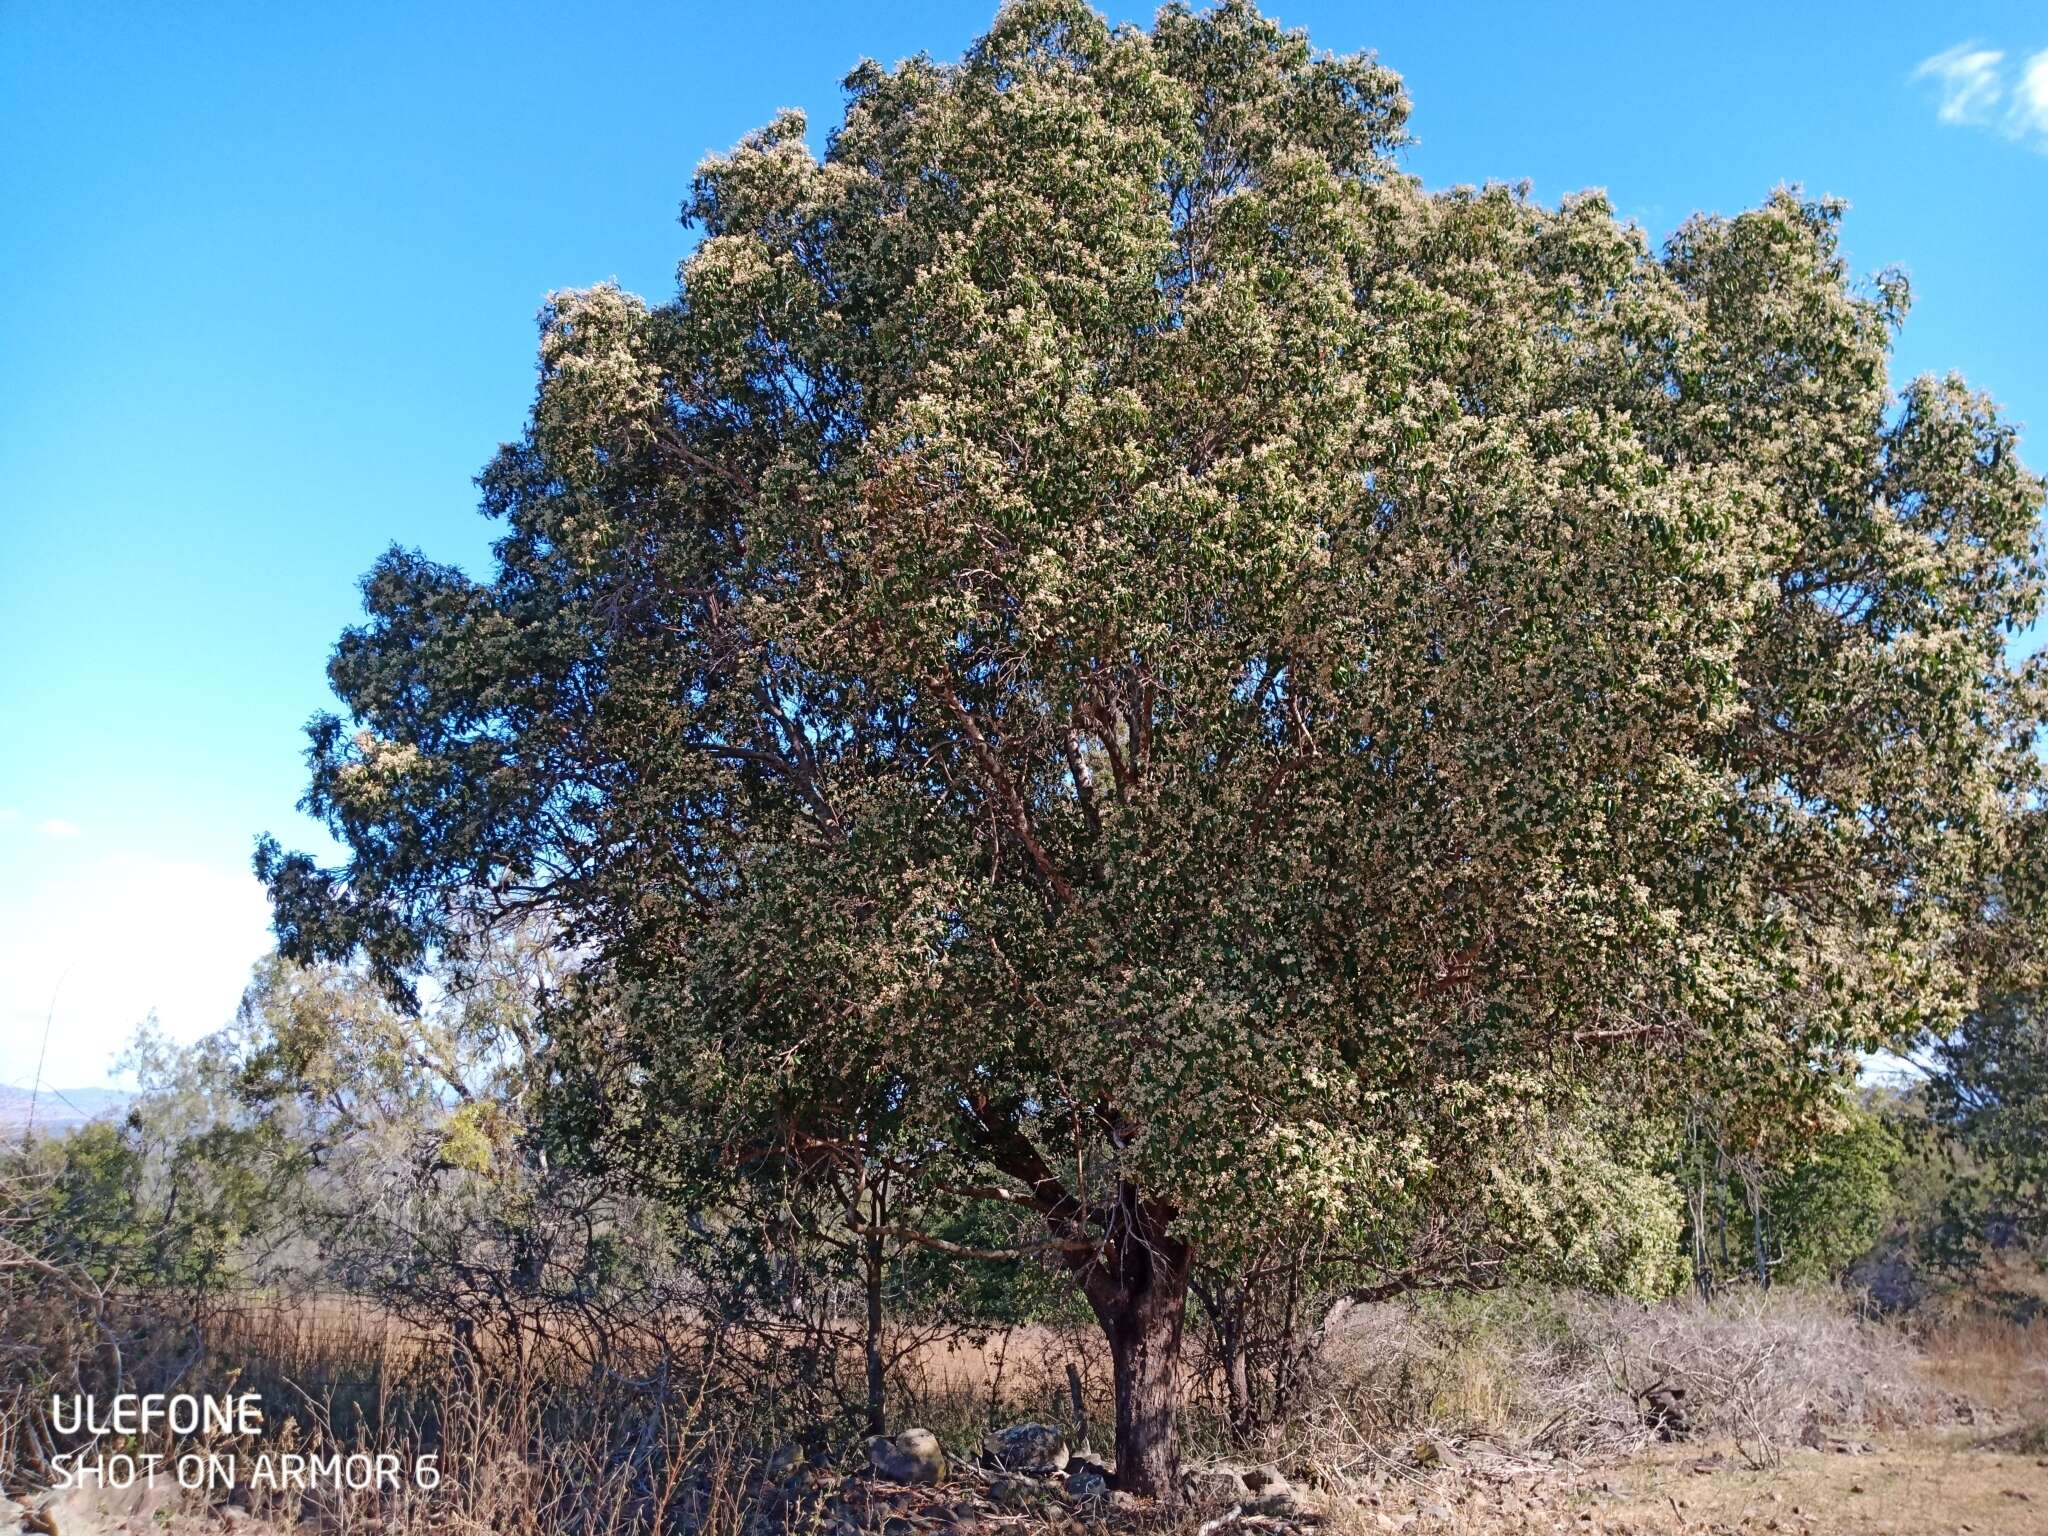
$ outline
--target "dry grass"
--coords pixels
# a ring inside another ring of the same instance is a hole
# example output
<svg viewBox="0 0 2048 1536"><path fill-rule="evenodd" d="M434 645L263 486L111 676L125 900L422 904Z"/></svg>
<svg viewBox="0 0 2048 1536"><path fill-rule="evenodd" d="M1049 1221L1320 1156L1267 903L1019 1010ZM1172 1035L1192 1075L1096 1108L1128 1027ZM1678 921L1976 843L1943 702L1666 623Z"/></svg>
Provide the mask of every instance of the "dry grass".
<svg viewBox="0 0 2048 1536"><path fill-rule="evenodd" d="M1334 1327L1304 1410L1238 1459L1274 1460L1331 1498L1333 1536L1383 1531L1645 1531L2048 1531L2048 1325L1961 1315L1918 1337L1854 1316L1838 1299L1783 1292L1650 1308L1569 1298L1500 1298L1462 1309L1379 1307L1353 1312ZM764 1473L765 1453L800 1429L780 1388L763 1390L760 1353L738 1349L713 1370L685 1377L588 1372L577 1353L487 1346L481 1388L453 1368L446 1342L353 1300L249 1302L209 1318L213 1359L241 1366L241 1384L263 1392L277 1449L434 1448L441 1457L441 1488L379 1495L262 1495L244 1502L258 1528L422 1536L429 1531L601 1536L670 1529L700 1536L762 1536L808 1529L807 1506L789 1507ZM1107 1378L1093 1340L1058 1329L1027 1327L908 1351L891 1383L900 1422L922 1422L961 1452L992 1423L1026 1417L1067 1421L1065 1366L1081 1366L1094 1423L1107 1425ZM1702 1438L1659 1446L1641 1421L1636 1396L1657 1379L1686 1385ZM810 1448L828 1469L858 1460L858 1432L835 1432ZM1874 1455L1815 1454L1799 1442L1817 1424L1826 1442L1876 1445ZM1215 1449L1198 1423L1191 1449ZM1958 1424L1957 1398L1974 1405Z"/></svg>
<svg viewBox="0 0 2048 1536"><path fill-rule="evenodd" d="M1931 1379L1955 1394L2003 1413L2036 1409L2048 1398L2048 1319L2038 1317L2023 1323L2004 1316L1962 1316L1932 1329L1924 1342L1926 1369Z"/></svg>

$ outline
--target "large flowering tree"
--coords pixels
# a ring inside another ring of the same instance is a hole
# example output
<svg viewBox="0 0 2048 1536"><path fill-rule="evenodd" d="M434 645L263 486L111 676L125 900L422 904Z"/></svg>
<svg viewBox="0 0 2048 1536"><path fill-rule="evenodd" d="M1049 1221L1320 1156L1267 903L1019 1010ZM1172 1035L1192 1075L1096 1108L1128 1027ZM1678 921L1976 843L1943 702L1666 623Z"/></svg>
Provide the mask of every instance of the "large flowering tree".
<svg viewBox="0 0 2048 1536"><path fill-rule="evenodd" d="M289 953L366 953L392 986L485 924L548 921L626 1030L562 1056L592 1141L842 1172L865 1167L1024 1213L1100 1317L1116 1367L1118 1480L1139 1492L1173 1487L1172 1411L1188 1269L1312 1231L1368 1292L1479 1274L1534 1249L1596 1268L1615 1229L1595 1194L1633 1187L1603 1122L1703 1086L1803 1112L1855 1051L1959 1015L2033 767L2036 696L2004 658L2040 594L2036 482L1989 404L1951 378L1888 392L1885 363L1904 284L1851 284L1836 250L1837 208L1782 193L1751 214L1693 219L1657 254L1596 195L1547 208L1506 187L1427 194L1393 162L1408 107L1397 78L1368 59L1323 57L1240 3L1115 31L1076 2L1027 0L956 64L862 65L821 158L792 113L700 168L685 217L703 233L659 307L606 286L552 300L531 426L483 475L486 509L506 527L487 581L394 549L367 578L368 623L343 637L331 674L351 718L315 724L310 801L352 853L339 871L266 845L259 857Z"/></svg>

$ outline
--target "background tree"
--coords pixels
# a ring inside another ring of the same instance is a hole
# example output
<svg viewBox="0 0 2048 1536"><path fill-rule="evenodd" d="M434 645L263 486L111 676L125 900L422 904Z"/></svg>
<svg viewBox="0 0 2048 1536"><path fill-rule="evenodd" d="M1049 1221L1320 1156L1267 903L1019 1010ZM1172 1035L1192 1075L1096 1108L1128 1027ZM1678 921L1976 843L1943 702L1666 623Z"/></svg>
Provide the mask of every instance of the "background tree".
<svg viewBox="0 0 2048 1536"><path fill-rule="evenodd" d="M1588 1095L1652 1105L1698 1091L1811 1102L1871 1046L1967 1009L2009 812L2034 782L2035 695L2004 664L2005 639L2036 612L2039 488L1989 404L1951 379L1888 396L1884 362L1904 283L1851 284L1836 249L1837 206L1781 194L1750 215L1690 220L1659 256L1596 195L1547 208L1503 187L1428 195L1394 164L1408 107L1397 78L1368 59L1321 56L1241 3L1113 30L1079 4L1026 0L956 64L862 65L821 159L792 113L701 168L684 214L703 234L659 308L604 286L550 303L530 429L483 474L485 508L506 526L487 580L396 550L377 565L330 673L350 717L315 724L309 804L351 851L339 871L265 844L258 857L288 955L364 955L396 997L427 958L536 913L585 966L565 1001L559 1096L582 1140L661 1179L705 1160L855 1170L1033 1214L1034 1239L957 1257L1056 1255L1101 1321L1115 1368L1119 1483L1148 1494L1175 1489L1173 1410L1190 1267L1319 1230L1365 1288L1448 1282L1499 1256L1455 1234L1517 1230L1481 1150ZM574 1048L577 999L604 1001L603 1043Z"/></svg>
<svg viewBox="0 0 2048 1536"><path fill-rule="evenodd" d="M2048 1254L2048 1034L2036 993L1990 996L1954 1036L1936 1045L1924 1097L1929 1118L1951 1141L1959 1162L1958 1175L1945 1195L1941 1219L1929 1232L1937 1257L1951 1265L1972 1265L1996 1248L2017 1247Z"/></svg>
<svg viewBox="0 0 2048 1536"><path fill-rule="evenodd" d="M1775 1182L1767 1195L1767 1222L1775 1237L1774 1274L1791 1282L1822 1282L1844 1274L1875 1247L1897 1211L1892 1175L1906 1154L1900 1135L1879 1112L1852 1101L1842 1105L1841 1119Z"/></svg>
<svg viewBox="0 0 2048 1536"><path fill-rule="evenodd" d="M78 1272L98 1284L194 1309L265 1271L267 1262L289 1235L287 1212L297 1204L305 1161L296 1148L237 1110L233 1046L221 1035L182 1050L165 1039L150 1020L141 1027L123 1064L139 1088L124 1116L91 1121L66 1134L32 1138L4 1160L9 1177L34 1194L12 1210L15 1241L50 1265Z"/></svg>
<svg viewBox="0 0 2048 1536"><path fill-rule="evenodd" d="M1708 1106L1696 1105L1685 1127L1675 1175L1686 1204L1686 1243L1694 1285L1706 1299L1723 1283L1748 1281L1767 1287L1777 1279L1816 1283L1844 1276L1854 1262L1869 1253L1903 1212L1892 1174L1907 1157L1910 1128L1898 1122L1896 1108L1881 1100L1874 1106L1845 1089L1798 1120L1773 1116L1769 1103L1756 1106L1763 1114L1745 1127L1718 1118Z"/></svg>

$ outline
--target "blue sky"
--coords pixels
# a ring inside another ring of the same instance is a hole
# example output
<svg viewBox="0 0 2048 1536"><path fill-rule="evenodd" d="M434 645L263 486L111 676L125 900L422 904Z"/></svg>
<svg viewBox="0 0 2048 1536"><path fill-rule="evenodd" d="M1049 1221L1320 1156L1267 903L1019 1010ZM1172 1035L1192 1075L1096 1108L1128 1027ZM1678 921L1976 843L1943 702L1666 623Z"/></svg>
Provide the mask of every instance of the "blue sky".
<svg viewBox="0 0 2048 1536"><path fill-rule="evenodd" d="M533 315L547 290L608 279L666 296L687 240L673 220L694 164L790 104L810 110L816 139L837 118L838 81L860 57L956 56L989 19L993 0L969 4L169 5L0 0L0 288L9 300L0 383L0 1082L26 1084L52 1018L46 1082L103 1083L122 1043L151 1008L184 1039L225 1022L267 934L247 855L258 831L323 846L300 814L302 722L327 703L323 662L357 607L356 579L393 540L481 569L490 537L469 481L500 440L517 434L533 383ZM1851 199L1846 244L1857 268L1903 265L1917 288L1898 373L1959 368L2038 431L2029 459L2048 466L2048 10L2036 5L1431 6L1268 0L1273 13L1330 49L1370 48L1407 77L1416 106L1408 165L1431 185L1529 177L1543 199L1597 185L1659 238L1694 208L1736 212L1786 180Z"/></svg>

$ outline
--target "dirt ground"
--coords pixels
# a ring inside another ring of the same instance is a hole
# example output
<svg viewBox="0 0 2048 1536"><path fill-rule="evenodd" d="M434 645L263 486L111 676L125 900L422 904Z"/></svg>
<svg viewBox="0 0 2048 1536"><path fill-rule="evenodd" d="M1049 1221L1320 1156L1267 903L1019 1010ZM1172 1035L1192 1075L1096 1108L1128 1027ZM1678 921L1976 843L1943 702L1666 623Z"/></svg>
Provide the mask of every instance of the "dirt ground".
<svg viewBox="0 0 2048 1536"><path fill-rule="evenodd" d="M1732 1446L1660 1446L1607 1466L1489 1487L1389 1490L1363 1510L1363 1531L1409 1531L1415 1536L1496 1536L1508 1532L1580 1532L1595 1536L1731 1536L1735 1533L1783 1532L1793 1536L2048 1536L2048 1455L2010 1448L2014 1437L1957 1432L1876 1440L1863 1455L1799 1449L1788 1452L1776 1469L1754 1470Z"/></svg>
<svg viewBox="0 0 2048 1536"><path fill-rule="evenodd" d="M1510 1533L1570 1533L1574 1536L1747 1536L1770 1532L1806 1536L2048 1536L2048 1454L2041 1454L2038 1425L2034 1437L1963 1432L1892 1438L1859 1455L1795 1449L1775 1469L1755 1470L1730 1446L1664 1445L1597 1468L1554 1468L1538 1476L1487 1484L1453 1478L1396 1484L1333 1510L1321 1525L1232 1517L1204 1530L1211 1536L1380 1536L1506 1536ZM0 1533L56 1531L65 1536L188 1531L197 1536L272 1536L272 1528L246 1519L229 1528L216 1517L172 1513L172 1498L142 1499L76 1494L57 1500L47 1516L17 1523L22 1510L0 1506ZM971 1527L987 1536L1081 1536L1090 1531L1188 1536L1193 1521L1042 1519L1020 1514ZM891 1520L887 1526L940 1536L970 1529L923 1520Z"/></svg>

